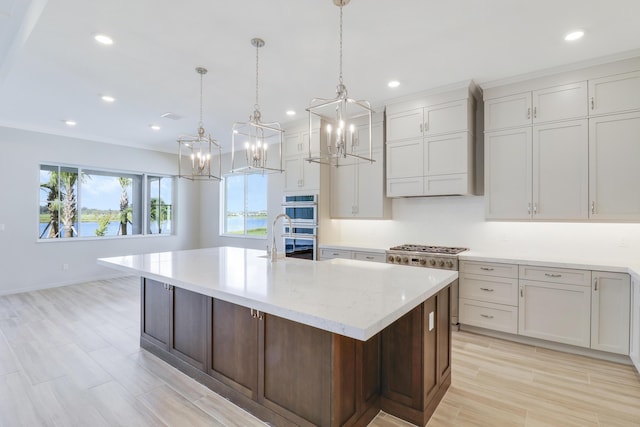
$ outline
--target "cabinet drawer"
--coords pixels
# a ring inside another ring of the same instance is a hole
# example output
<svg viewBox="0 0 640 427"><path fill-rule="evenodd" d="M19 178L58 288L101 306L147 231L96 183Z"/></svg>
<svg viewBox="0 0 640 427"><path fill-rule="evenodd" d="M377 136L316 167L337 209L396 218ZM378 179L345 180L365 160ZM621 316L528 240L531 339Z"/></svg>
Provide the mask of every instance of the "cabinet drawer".
<svg viewBox="0 0 640 427"><path fill-rule="evenodd" d="M321 248L320 251L320 259L335 259L333 258L352 259L352 252L348 250L329 248Z"/></svg>
<svg viewBox="0 0 640 427"><path fill-rule="evenodd" d="M516 306L503 305L469 300L461 298L459 301L459 319L460 323L515 334L518 329L518 310Z"/></svg>
<svg viewBox="0 0 640 427"><path fill-rule="evenodd" d="M375 253L367 252L353 251L353 259L374 262L386 263L386 255L382 253Z"/></svg>
<svg viewBox="0 0 640 427"><path fill-rule="evenodd" d="M459 283L459 292L460 298L468 299L500 304L514 305L518 304L518 278L506 278L478 275L466 273L461 273Z"/></svg>
<svg viewBox="0 0 640 427"><path fill-rule="evenodd" d="M460 271L466 273L511 278L518 278L518 264L513 264L495 263L471 261L460 261Z"/></svg>
<svg viewBox="0 0 640 427"><path fill-rule="evenodd" d="M407 178L387 179L387 197L398 197L419 196L423 195L423 177L416 177L412 178Z"/></svg>
<svg viewBox="0 0 640 427"><path fill-rule="evenodd" d="M570 284L582 286L591 286L591 270L586 270L566 269L534 266L520 265L519 268L519 278L529 280L547 282L552 282L566 284Z"/></svg>

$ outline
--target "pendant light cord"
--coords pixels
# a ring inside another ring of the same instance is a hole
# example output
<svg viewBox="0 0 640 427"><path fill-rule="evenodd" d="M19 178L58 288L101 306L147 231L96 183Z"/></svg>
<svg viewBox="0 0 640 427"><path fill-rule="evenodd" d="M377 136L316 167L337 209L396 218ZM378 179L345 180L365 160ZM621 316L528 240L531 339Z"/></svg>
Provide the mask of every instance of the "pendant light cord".
<svg viewBox="0 0 640 427"><path fill-rule="evenodd" d="M200 74L200 113L199 128L202 129L203 127L203 76L204 72L199 72Z"/></svg>
<svg viewBox="0 0 640 427"><path fill-rule="evenodd" d="M259 52L260 44L256 42L256 97L256 101L254 107L257 112L259 109Z"/></svg>
<svg viewBox="0 0 640 427"><path fill-rule="evenodd" d="M343 83L343 74L342 70L343 66L343 6L341 3L340 8L340 18L339 53L339 84L342 85Z"/></svg>

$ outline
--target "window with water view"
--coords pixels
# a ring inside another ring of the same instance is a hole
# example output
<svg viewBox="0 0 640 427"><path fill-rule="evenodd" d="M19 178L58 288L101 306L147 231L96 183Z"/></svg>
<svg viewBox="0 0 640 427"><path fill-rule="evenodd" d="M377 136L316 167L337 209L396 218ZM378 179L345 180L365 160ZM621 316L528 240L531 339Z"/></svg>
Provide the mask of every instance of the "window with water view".
<svg viewBox="0 0 640 427"><path fill-rule="evenodd" d="M39 239L46 239L138 235L143 234L170 234L172 229L172 178L128 173L108 172L99 170L53 165L40 165ZM146 192L142 192L146 183ZM146 222L146 233L143 230ZM147 203L143 202L146 196Z"/></svg>
<svg viewBox="0 0 640 427"><path fill-rule="evenodd" d="M247 175L227 175L224 179L224 221L223 230L224 234L236 236L249 236L266 238L267 232L267 176L260 174L251 174Z"/></svg>

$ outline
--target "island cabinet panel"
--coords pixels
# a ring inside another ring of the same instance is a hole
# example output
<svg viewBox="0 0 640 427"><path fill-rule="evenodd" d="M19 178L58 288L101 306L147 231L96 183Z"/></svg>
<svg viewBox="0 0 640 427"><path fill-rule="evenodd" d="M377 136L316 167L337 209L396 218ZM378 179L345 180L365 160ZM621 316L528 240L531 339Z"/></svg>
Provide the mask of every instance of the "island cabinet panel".
<svg viewBox="0 0 640 427"><path fill-rule="evenodd" d="M449 317L450 299L450 288L447 287L382 331L382 371L381 410L420 426L425 425L433 413L451 383L451 330Z"/></svg>
<svg viewBox="0 0 640 427"><path fill-rule="evenodd" d="M170 335L170 319L171 315L170 306L170 295L166 284L149 279L142 278L141 283L141 333L142 337L161 347L168 347Z"/></svg>
<svg viewBox="0 0 640 427"><path fill-rule="evenodd" d="M257 399L258 337L258 323L249 308L244 307L213 298L212 303L211 341L210 352L209 374L237 391L250 398Z"/></svg>

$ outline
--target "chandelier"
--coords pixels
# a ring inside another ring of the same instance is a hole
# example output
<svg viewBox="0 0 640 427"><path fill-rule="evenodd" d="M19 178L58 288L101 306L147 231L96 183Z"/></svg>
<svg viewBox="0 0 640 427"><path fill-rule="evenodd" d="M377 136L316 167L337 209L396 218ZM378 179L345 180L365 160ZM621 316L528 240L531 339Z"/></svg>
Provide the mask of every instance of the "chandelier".
<svg viewBox="0 0 640 427"><path fill-rule="evenodd" d="M259 49L265 45L264 39L253 38L250 44L256 48L256 90L254 110L248 122L237 122L233 124L232 141L232 160L231 173L268 173L283 172L282 161L282 154L283 132L279 123L262 123L259 102Z"/></svg>
<svg viewBox="0 0 640 427"><path fill-rule="evenodd" d="M194 70L200 75L200 116L197 135L184 135L179 137L177 141L179 145L178 162L179 169L178 176L192 180L221 180L221 148L217 141L213 139L210 135L205 133L202 116L203 92L203 75L207 73L207 69L202 67L198 67ZM217 166L212 172L212 159L217 156L218 161Z"/></svg>
<svg viewBox="0 0 640 427"><path fill-rule="evenodd" d="M333 0L334 4L340 8L339 57L339 77L336 92L336 97L332 99L315 98L311 101L311 105L306 109L309 113L309 135L312 135L313 124L319 117L324 130L320 141L326 140L326 144L321 144L320 153L312 153L311 137L309 141L309 155L306 161L337 166L355 163L358 159L373 162L372 155L372 117L373 111L368 101L352 99L348 97L347 90L343 82L342 66L343 62L343 6L347 5L350 0ZM366 134L365 141L361 141L360 134Z"/></svg>

